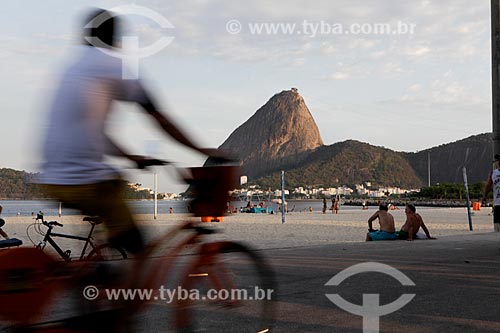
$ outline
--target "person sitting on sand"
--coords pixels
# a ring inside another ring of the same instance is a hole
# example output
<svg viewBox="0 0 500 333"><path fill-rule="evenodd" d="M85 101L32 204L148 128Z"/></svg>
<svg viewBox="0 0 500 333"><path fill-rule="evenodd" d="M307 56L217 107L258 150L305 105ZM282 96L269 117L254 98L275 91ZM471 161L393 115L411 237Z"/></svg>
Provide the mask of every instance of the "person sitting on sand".
<svg viewBox="0 0 500 333"><path fill-rule="evenodd" d="M395 225L393 216L388 212L388 206L385 204L379 204L379 210L372 215L368 220L369 231L366 237L366 241L387 240L395 240L399 237L395 231ZM380 230L374 230L373 227L372 222L377 219L378 218L380 226Z"/></svg>
<svg viewBox="0 0 500 333"><path fill-rule="evenodd" d="M420 214L416 213L416 209L414 205L411 204L407 204L405 210L407 218L405 223L399 232L399 239L404 240L411 241L417 238L417 234L420 228L421 227L428 239L437 239L431 236Z"/></svg>

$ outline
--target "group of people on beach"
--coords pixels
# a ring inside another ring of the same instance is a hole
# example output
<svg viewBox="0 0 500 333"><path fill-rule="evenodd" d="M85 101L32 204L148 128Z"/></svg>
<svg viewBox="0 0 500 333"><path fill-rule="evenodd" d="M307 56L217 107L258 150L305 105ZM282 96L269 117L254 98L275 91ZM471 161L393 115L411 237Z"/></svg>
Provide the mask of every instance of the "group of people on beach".
<svg viewBox="0 0 500 333"><path fill-rule="evenodd" d="M387 204L383 203L379 205L379 210L372 215L368 220L368 224L369 228L366 237L366 241L393 240L402 240L413 241L411 240L422 238L419 233L420 229L421 228L428 239L436 239L431 236L420 214L416 213L416 207L412 204L407 204L405 208L406 220L400 230L396 232L394 217L388 212L389 208ZM380 230L373 230L373 222L378 219L380 226Z"/></svg>

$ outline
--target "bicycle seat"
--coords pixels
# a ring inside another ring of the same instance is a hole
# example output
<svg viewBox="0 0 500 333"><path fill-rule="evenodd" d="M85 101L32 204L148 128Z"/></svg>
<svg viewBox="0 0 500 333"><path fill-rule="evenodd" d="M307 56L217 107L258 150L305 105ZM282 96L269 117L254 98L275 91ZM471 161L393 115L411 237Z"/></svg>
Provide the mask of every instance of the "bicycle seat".
<svg viewBox="0 0 500 333"><path fill-rule="evenodd" d="M96 225L103 223L104 221L101 217L97 216L87 216L83 218L83 221L86 221L92 224L92 223Z"/></svg>

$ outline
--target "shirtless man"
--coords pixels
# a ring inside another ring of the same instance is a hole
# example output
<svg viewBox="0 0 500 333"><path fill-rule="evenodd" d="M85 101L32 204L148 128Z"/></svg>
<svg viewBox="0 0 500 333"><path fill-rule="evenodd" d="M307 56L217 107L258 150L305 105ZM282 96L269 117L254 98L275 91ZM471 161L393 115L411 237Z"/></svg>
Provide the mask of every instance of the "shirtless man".
<svg viewBox="0 0 500 333"><path fill-rule="evenodd" d="M369 231L366 237L366 241L379 240L394 240L398 238L395 229L394 219L392 215L388 211L388 206L385 204L380 204L379 210L375 213L368 219ZM379 220L380 230L375 230L371 227L373 227L372 222L378 218Z"/></svg>
<svg viewBox="0 0 500 333"><path fill-rule="evenodd" d="M437 239L431 236L420 215L420 214L416 213L416 209L414 205L410 204L407 204L405 210L407 218L405 223L399 232L399 239L411 241L416 237L418 232L421 226L428 239Z"/></svg>

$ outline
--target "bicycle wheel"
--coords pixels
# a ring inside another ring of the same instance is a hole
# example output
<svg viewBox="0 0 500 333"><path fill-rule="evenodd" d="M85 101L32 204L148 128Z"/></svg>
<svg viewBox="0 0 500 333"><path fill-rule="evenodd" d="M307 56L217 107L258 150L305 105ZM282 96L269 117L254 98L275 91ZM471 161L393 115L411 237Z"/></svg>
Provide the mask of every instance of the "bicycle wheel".
<svg viewBox="0 0 500 333"><path fill-rule="evenodd" d="M177 332L269 332L274 316L273 305L276 300L276 290L273 273L262 257L244 245L232 242L216 242L202 245L201 253L193 263L189 265L178 288L176 298L175 321Z"/></svg>
<svg viewBox="0 0 500 333"><path fill-rule="evenodd" d="M93 249L86 258L87 260L98 261L109 261L127 259L127 255L124 249L107 244L103 244Z"/></svg>

